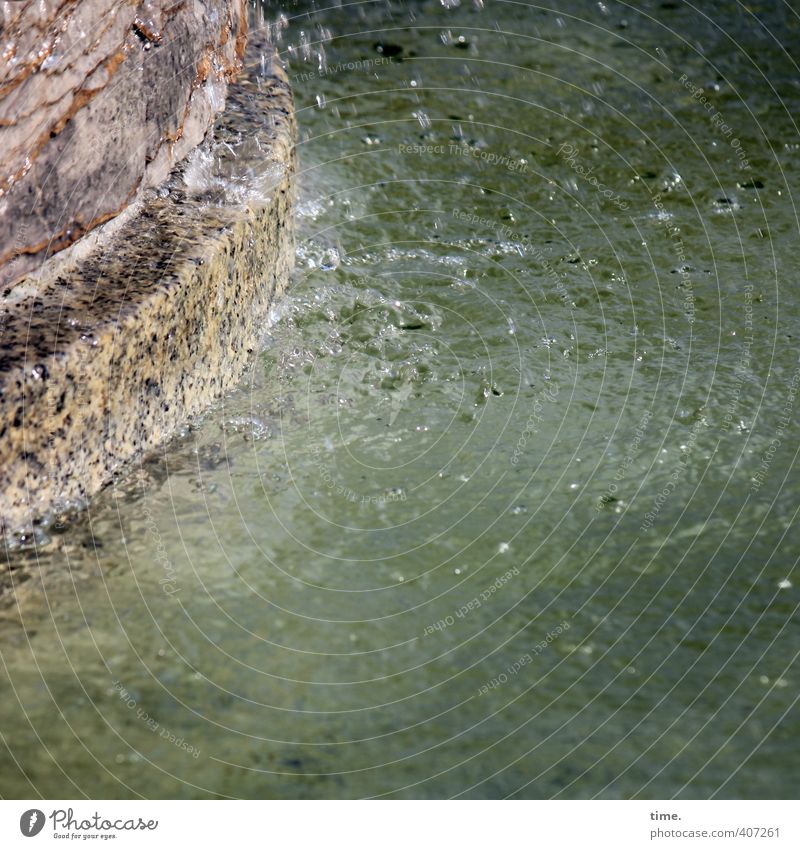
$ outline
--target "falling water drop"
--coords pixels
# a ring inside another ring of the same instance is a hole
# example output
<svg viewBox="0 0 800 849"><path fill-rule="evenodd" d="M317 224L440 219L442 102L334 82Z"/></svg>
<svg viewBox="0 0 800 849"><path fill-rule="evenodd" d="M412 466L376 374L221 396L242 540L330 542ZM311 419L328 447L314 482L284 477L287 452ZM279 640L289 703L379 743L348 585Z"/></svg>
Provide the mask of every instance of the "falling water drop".
<svg viewBox="0 0 800 849"><path fill-rule="evenodd" d="M432 123L428 115L424 112L420 110L412 113L417 120L420 125L423 129L428 129L431 127Z"/></svg>

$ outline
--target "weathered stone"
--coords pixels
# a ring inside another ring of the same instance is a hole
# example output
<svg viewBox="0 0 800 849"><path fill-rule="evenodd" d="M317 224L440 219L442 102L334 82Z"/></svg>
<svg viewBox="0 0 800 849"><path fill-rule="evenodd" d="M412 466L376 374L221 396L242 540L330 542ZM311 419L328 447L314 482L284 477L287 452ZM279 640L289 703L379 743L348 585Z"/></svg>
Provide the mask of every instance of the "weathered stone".
<svg viewBox="0 0 800 849"><path fill-rule="evenodd" d="M226 82L237 73L246 40L245 0L22 0L0 3L0 285L8 285L125 208L142 190L164 181L172 167L200 142L224 103Z"/></svg>
<svg viewBox="0 0 800 849"><path fill-rule="evenodd" d="M181 424L239 381L263 331L271 300L286 281L293 257L291 190L295 125L289 85L272 48L256 34L241 79L229 86L228 103L209 138L175 170L165 185L147 192L137 211L85 256L68 266L55 256L42 275L24 279L0 303L0 523L7 530L27 525L48 512L80 503L107 482L124 464L168 438Z"/></svg>

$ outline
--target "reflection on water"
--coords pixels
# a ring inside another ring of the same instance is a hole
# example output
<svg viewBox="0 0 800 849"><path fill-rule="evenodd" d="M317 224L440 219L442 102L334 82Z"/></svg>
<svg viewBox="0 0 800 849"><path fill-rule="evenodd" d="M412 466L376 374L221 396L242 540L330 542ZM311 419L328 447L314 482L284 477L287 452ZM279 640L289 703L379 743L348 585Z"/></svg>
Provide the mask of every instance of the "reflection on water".
<svg viewBox="0 0 800 849"><path fill-rule="evenodd" d="M312 12L302 3L265 11L295 86L301 132L298 269L247 380L184 434L101 495L87 513L48 530L40 546L10 552L0 624L4 686L0 791L5 795L328 797L394 796L549 797L782 796L792 792L787 752L796 736L797 656L796 414L798 388L795 184L799 158L796 70L784 48L799 26L786 6L716 4L713 20L679 3L555 3L551 9L507 3L377 3Z"/></svg>

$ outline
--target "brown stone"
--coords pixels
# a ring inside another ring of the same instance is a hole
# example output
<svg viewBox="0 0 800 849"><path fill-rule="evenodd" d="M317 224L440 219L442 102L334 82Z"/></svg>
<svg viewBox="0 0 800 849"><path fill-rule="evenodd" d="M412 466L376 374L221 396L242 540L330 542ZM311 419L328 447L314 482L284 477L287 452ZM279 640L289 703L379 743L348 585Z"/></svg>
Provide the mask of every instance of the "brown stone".
<svg viewBox="0 0 800 849"><path fill-rule="evenodd" d="M226 85L240 67L246 36L245 0L23 0L0 3L0 285L7 286L38 268L50 256L125 209L145 189L163 181L173 166L199 144L224 104Z"/></svg>

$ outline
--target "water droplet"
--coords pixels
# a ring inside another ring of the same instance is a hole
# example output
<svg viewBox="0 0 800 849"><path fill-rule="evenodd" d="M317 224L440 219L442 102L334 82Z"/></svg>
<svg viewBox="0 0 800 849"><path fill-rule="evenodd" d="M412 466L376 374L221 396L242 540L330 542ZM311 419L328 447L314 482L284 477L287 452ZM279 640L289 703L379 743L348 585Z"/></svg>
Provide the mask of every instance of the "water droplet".
<svg viewBox="0 0 800 849"><path fill-rule="evenodd" d="M428 129L431 127L432 123L428 115L424 111L419 110L412 113L412 114L417 120L420 125L423 129Z"/></svg>
<svg viewBox="0 0 800 849"><path fill-rule="evenodd" d="M341 257L339 251L335 248L329 248L324 253L320 262L320 269L326 271L335 270L341 264Z"/></svg>

